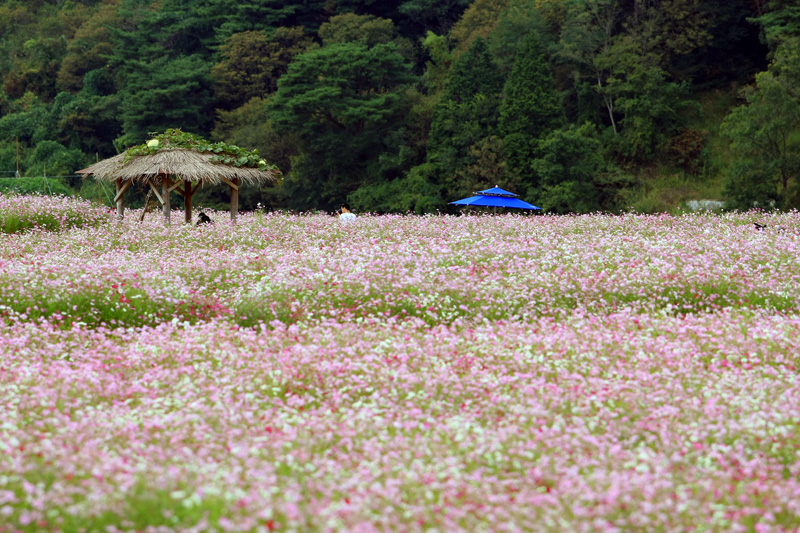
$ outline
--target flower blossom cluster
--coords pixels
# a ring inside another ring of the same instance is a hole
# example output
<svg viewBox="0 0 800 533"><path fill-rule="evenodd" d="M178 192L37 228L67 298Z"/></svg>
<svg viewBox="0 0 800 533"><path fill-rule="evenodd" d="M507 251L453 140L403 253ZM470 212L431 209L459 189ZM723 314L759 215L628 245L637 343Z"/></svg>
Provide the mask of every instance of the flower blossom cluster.
<svg viewBox="0 0 800 533"><path fill-rule="evenodd" d="M110 211L105 208L93 205L89 201L60 196L50 196L38 195L24 196L13 194L1 194L0 199L0 233L14 233L31 230L54 230L91 225L98 226L110 220Z"/></svg>
<svg viewBox="0 0 800 533"><path fill-rule="evenodd" d="M0 531L689 531L791 531L800 527L800 283L800 214L755 214L644 216L364 216L346 226L329 217L244 214L234 227L219 213L214 225L162 227L157 216L63 229L0 235L0 507Z"/></svg>

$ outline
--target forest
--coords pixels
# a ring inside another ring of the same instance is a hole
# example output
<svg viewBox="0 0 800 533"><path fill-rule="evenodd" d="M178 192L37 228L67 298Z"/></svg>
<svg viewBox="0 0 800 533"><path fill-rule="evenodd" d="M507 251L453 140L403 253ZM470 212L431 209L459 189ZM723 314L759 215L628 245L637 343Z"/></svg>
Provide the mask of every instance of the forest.
<svg viewBox="0 0 800 533"><path fill-rule="evenodd" d="M659 212L685 208L693 201L717 200L727 209L797 209L800 201L800 5L795 0L308 0L1 0L0 5L0 191L78 195L108 203L108 191L74 172L172 128L253 150L282 170L282 180L273 186L241 190L242 209L333 210L346 201L358 212L399 213L451 212L447 203L498 184L550 213ZM196 196L199 206L224 207L228 189L206 188Z"/></svg>

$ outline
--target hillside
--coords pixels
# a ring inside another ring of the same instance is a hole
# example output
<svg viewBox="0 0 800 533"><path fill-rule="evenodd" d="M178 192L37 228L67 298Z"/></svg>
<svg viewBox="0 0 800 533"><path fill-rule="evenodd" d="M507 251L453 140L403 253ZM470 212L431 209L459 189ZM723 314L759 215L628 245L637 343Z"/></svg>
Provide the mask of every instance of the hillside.
<svg viewBox="0 0 800 533"><path fill-rule="evenodd" d="M797 180L800 156L800 8L786 0L712 2L708 0L461 0L314 1L229 3L223 0L1 0L0 5L0 191L63 193L110 201L109 192L74 175L74 171L147 140L151 134L174 128L255 150L282 169L284 178L278 187L242 190L242 209L332 210L346 200L358 211L395 212L447 211L447 202L497 184L554 213L635 210L642 212L673 211L693 200L724 200L726 208L800 208ZM201 206L224 206L226 190L198 192ZM133 206L140 205L144 194L133 190Z"/></svg>

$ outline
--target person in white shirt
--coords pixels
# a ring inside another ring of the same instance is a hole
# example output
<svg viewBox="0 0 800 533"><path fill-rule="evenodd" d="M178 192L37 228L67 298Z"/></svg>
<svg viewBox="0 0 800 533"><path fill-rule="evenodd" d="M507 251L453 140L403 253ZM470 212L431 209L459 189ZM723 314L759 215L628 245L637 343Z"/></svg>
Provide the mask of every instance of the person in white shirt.
<svg viewBox="0 0 800 533"><path fill-rule="evenodd" d="M356 215L351 212L349 204L343 202L340 212L339 217L340 221L344 222L348 222L356 219Z"/></svg>

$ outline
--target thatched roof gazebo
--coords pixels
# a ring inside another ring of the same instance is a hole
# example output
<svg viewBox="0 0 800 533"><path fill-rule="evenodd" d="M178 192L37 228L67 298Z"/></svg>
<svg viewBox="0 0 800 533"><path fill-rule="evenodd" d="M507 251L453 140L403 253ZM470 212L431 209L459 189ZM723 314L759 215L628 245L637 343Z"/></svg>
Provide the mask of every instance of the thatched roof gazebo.
<svg viewBox="0 0 800 533"><path fill-rule="evenodd" d="M230 218L235 223L238 210L238 191L240 185L272 183L277 181L280 170L260 159L257 151L248 151L221 143L210 143L197 136L177 130L168 130L162 134L144 144L127 150L121 154L98 162L77 172L96 179L114 182L116 186L115 200L118 218L124 218L124 195L134 182L149 187L162 205L165 223L170 226L170 193L174 191L184 197L185 223L192 223L192 197L201 185L228 185L231 190Z"/></svg>

